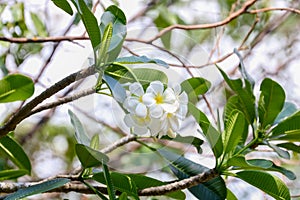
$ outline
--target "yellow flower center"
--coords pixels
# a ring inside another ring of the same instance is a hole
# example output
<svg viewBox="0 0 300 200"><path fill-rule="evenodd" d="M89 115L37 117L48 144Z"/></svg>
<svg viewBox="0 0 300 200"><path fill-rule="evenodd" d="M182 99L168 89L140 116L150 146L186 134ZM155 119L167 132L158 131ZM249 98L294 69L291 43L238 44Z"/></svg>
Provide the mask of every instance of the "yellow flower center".
<svg viewBox="0 0 300 200"><path fill-rule="evenodd" d="M156 103L158 104L162 104L163 102L163 96L161 94L157 94L155 97Z"/></svg>

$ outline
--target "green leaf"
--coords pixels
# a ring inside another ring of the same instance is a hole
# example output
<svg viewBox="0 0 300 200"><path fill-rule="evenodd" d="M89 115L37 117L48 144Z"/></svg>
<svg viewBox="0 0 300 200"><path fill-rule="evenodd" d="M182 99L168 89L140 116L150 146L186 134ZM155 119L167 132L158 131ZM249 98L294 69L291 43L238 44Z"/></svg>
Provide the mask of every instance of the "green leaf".
<svg viewBox="0 0 300 200"><path fill-rule="evenodd" d="M99 140L99 136L100 135L96 134L92 137L90 144L90 147L93 149L99 149L100 141Z"/></svg>
<svg viewBox="0 0 300 200"><path fill-rule="evenodd" d="M104 154L100 152L82 144L76 144L75 149L77 155L83 167L86 168L98 166L102 164L103 163L101 162L106 163L109 161L109 158Z"/></svg>
<svg viewBox="0 0 300 200"><path fill-rule="evenodd" d="M76 115L70 110L68 110L68 113L72 124L75 130L75 137L78 143L83 144L87 146L91 145L90 144L90 140L87 135L82 124Z"/></svg>
<svg viewBox="0 0 300 200"><path fill-rule="evenodd" d="M297 112L297 108L296 105L290 102L285 102L284 106L282 110L279 114L275 120L274 124L277 124L285 118L292 115L293 114Z"/></svg>
<svg viewBox="0 0 300 200"><path fill-rule="evenodd" d="M113 63L113 64L106 68L105 73L116 80L121 84L131 82L139 82L144 86L142 87L147 87L150 83L157 80L162 82L166 86L168 82L168 78L167 75L163 72L159 70L147 68L131 68L121 65L117 63Z"/></svg>
<svg viewBox="0 0 300 200"><path fill-rule="evenodd" d="M228 153L232 151L234 151L238 144L241 140L244 132L244 128L246 123L243 113L237 110L234 110L231 114L226 124L226 126L224 138L224 153Z"/></svg>
<svg viewBox="0 0 300 200"><path fill-rule="evenodd" d="M0 150L4 152L9 158L13 163L21 169L23 169L27 171L27 174L30 174L31 170L31 165L30 161L28 157L19 143L17 143L14 139L9 136L5 136L0 139Z"/></svg>
<svg viewBox="0 0 300 200"><path fill-rule="evenodd" d="M71 15L73 15L73 11L70 5L67 0L52 0L52 1L55 5L63 10L67 13Z"/></svg>
<svg viewBox="0 0 300 200"><path fill-rule="evenodd" d="M233 111L237 110L241 111L243 109L240 106L239 99L237 95L233 95L228 99L224 109L223 115L225 127L226 130L226 127ZM241 135L240 143L243 144L244 144L247 139L248 135L248 127L249 125L247 121L246 121L243 128L244 132Z"/></svg>
<svg viewBox="0 0 300 200"><path fill-rule="evenodd" d="M111 23L112 25L112 31L113 29L110 45L107 52L108 58L107 57L107 62L111 62L115 60L118 56L120 52L127 33L126 26L126 17L122 10L117 7L118 6L112 5L110 5L103 14L101 18L100 28L102 35L103 35L107 26Z"/></svg>
<svg viewBox="0 0 300 200"><path fill-rule="evenodd" d="M194 103L194 104L198 102L199 100L199 95L202 95L206 93L209 89L211 85L211 83L205 79L203 78L195 77L197 78L191 78L186 80L181 83L181 86L182 90L186 92L188 96L190 102Z"/></svg>
<svg viewBox="0 0 300 200"><path fill-rule="evenodd" d="M288 136L291 135L299 135L300 133L300 122L299 124L300 118L300 111L298 111L298 112L282 121L276 126L272 129L272 136L271 134L272 139L281 139L283 138L288 139ZM300 141L300 139L297 140Z"/></svg>
<svg viewBox="0 0 300 200"><path fill-rule="evenodd" d="M288 150L290 150L297 153L300 153L300 146L293 143L279 143L281 144L277 144L277 146L284 148Z"/></svg>
<svg viewBox="0 0 300 200"><path fill-rule="evenodd" d="M82 20L88 34L90 38L93 49L96 50L96 49L99 45L101 41L101 35L97 20L94 15L91 11L86 4L84 0L71 0L77 9L78 12Z"/></svg>
<svg viewBox="0 0 300 200"><path fill-rule="evenodd" d="M136 199L139 199L137 192L136 184L135 183L133 179L129 176L128 175L115 172L111 172L110 175L111 179L115 189L118 191L125 193L130 196L132 196ZM106 184L105 176L104 172L102 172L93 175L93 179L99 182L99 183Z"/></svg>
<svg viewBox="0 0 300 200"><path fill-rule="evenodd" d="M113 184L110 173L106 164L105 163L107 162L102 162L103 169L104 173L104 176L107 187L107 189L109 197L110 200L116 200L115 192Z"/></svg>
<svg viewBox="0 0 300 200"><path fill-rule="evenodd" d="M242 111L249 124L252 124L255 118L256 118L255 107L255 97L254 97L252 89L248 82L246 82L243 86L243 82L241 79L231 80L227 75L222 69L218 67L218 68L222 75L224 79L230 88L236 93L238 100L239 104L238 105L239 109L238 110Z"/></svg>
<svg viewBox="0 0 300 200"><path fill-rule="evenodd" d="M272 125L274 121L282 109L284 105L285 99L285 93L282 87L276 82L268 78L265 78L261 84L260 89L261 92L260 97L258 104L258 110L260 126L264 128L268 125Z"/></svg>
<svg viewBox="0 0 300 200"><path fill-rule="evenodd" d="M264 172L254 171L242 171L237 173L237 177L258 188L265 192L276 199L286 200L290 200L290 195L289 190L285 184L277 177Z"/></svg>
<svg viewBox="0 0 300 200"><path fill-rule="evenodd" d="M34 84L31 78L28 77L20 74L13 74L7 76L0 80L0 103L3 103L16 101L25 100L32 96L34 92Z"/></svg>
<svg viewBox="0 0 300 200"><path fill-rule="evenodd" d="M111 178L115 187L118 191L125 192L129 195L134 197L138 199L137 191L140 190L147 188L165 185L166 183L159 180L142 175L138 174L123 174L115 172L111 172ZM167 196L172 198L181 200L185 199L185 194L181 191L177 191L165 194ZM101 172L93 175L93 179L105 185L105 181L103 172Z"/></svg>
<svg viewBox="0 0 300 200"><path fill-rule="evenodd" d="M229 166L233 166L238 168L249 169L268 169L273 166L273 162L268 160L262 159L246 160L244 155L240 155L230 158L227 162L227 163Z"/></svg>
<svg viewBox="0 0 300 200"><path fill-rule="evenodd" d="M48 33L45 25L38 16L39 15L37 15L34 13L30 12L30 15L32 20L35 27L36 33L39 37L45 37L49 34Z"/></svg>
<svg viewBox="0 0 300 200"><path fill-rule="evenodd" d="M126 92L122 85L121 85L119 81L106 74L104 74L103 79L109 88L115 100L121 103L123 103L126 98Z"/></svg>
<svg viewBox="0 0 300 200"><path fill-rule="evenodd" d="M222 155L223 151L223 146L221 134L213 127L208 119L205 114L201 111L195 106L191 103L189 103L188 106L189 113L194 117L197 123L198 123L202 130L204 135L208 141L211 147L216 158L220 157Z"/></svg>
<svg viewBox="0 0 300 200"><path fill-rule="evenodd" d="M181 156L166 150L161 149L157 151L167 160L171 163L170 167L174 174L181 180L204 172L208 170L210 170L209 169L199 164L193 162ZM212 199L225 199L227 191L225 183L221 176L217 176L217 177L211 180L193 187L188 189L197 197L197 198L201 200Z"/></svg>
<svg viewBox="0 0 300 200"><path fill-rule="evenodd" d="M49 191L53 189L58 188L69 182L70 182L70 180L65 178L58 178L53 180L47 181L42 183L27 187L28 188L21 189L14 193L9 195L4 199L6 200L13 200L25 198L25 197Z"/></svg>
<svg viewBox="0 0 300 200"><path fill-rule="evenodd" d="M24 175L28 174L28 171L23 169L16 170L12 169L10 170L4 170L0 171L0 178L1 182L3 180L10 180L15 179Z"/></svg>
<svg viewBox="0 0 300 200"><path fill-rule="evenodd" d="M161 139L169 140L183 143L190 144L191 144L197 149L198 153L202 153L201 145L202 145L204 141L201 139L196 137L190 136L186 136L184 137L177 134L175 138L172 138L168 136L167 135L162 137Z"/></svg>
<svg viewBox="0 0 300 200"><path fill-rule="evenodd" d="M232 191L227 188L227 195L226 199L229 200L239 200L237 198Z"/></svg>
<svg viewBox="0 0 300 200"><path fill-rule="evenodd" d="M268 143L268 146L274 150L279 156L286 159L290 159L290 154L286 151L282 149L276 145L274 144Z"/></svg>
<svg viewBox="0 0 300 200"><path fill-rule="evenodd" d="M236 48L235 47L234 52L238 57L240 61L239 67L239 71L240 71L247 85L247 81L251 86L251 88L253 88L255 83L255 82L251 76L250 76L246 70L246 67L244 65L243 58L241 54L240 54Z"/></svg>
<svg viewBox="0 0 300 200"><path fill-rule="evenodd" d="M125 192L123 192L119 197L118 199L121 200L128 200L127 193Z"/></svg>
<svg viewBox="0 0 300 200"><path fill-rule="evenodd" d="M159 59L152 59L145 56L131 56L127 57L121 57L116 59L115 62L117 62L123 64L145 64L152 63L168 68L168 64L165 62Z"/></svg>
<svg viewBox="0 0 300 200"><path fill-rule="evenodd" d="M109 60L109 56L108 52L111 42L113 32L113 28L112 23L109 23L106 27L103 34L102 35L102 39L98 52L98 58L96 66L98 70L102 70L102 66L110 61ZM105 65L103 66L107 67Z"/></svg>

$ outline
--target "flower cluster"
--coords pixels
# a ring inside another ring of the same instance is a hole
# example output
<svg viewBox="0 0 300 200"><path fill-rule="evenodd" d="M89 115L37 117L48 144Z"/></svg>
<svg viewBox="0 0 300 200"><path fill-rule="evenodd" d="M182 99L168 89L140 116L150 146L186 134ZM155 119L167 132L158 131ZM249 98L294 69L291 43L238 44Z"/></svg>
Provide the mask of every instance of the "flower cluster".
<svg viewBox="0 0 300 200"><path fill-rule="evenodd" d="M165 90L163 83L159 81L152 81L145 91L140 83L136 82L129 86L129 92L124 102L123 106L129 112L126 115L124 120L127 126L131 128L134 134L142 135L149 134L155 137L162 137L163 135L167 135L171 137L176 137L176 131L178 131L180 127L180 121L184 119L187 113L187 109L188 97L185 92L181 92L181 88L179 85L173 88L167 87Z"/></svg>

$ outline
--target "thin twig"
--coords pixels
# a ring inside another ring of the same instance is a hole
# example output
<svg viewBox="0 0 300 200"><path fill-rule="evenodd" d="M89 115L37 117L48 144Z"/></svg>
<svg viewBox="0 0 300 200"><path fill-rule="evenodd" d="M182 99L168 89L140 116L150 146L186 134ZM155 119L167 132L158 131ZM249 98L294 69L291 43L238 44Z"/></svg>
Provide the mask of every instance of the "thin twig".
<svg viewBox="0 0 300 200"><path fill-rule="evenodd" d="M91 88L80 92L73 95L58 99L58 100L38 107L34 109L28 114L29 116L42 111L45 110L56 107L69 102L79 99L79 98L87 96L91 94L95 93L95 88Z"/></svg>
<svg viewBox="0 0 300 200"><path fill-rule="evenodd" d="M29 102L24 106L14 115L10 118L8 122L6 122L4 126L0 127L0 138L6 135L11 131L15 129L15 128L23 119L27 118L29 114L35 107L46 99L50 97L54 94L68 86L72 83L78 80L82 79L95 73L96 73L95 68L94 66L88 68L72 74L64 78L56 83Z"/></svg>
<svg viewBox="0 0 300 200"><path fill-rule="evenodd" d="M0 36L0 41L3 41L13 43L37 43L52 42L56 42L67 41L72 42L76 40L89 40L89 37L79 36L57 36L47 37L39 38L41 37L25 38L20 38L8 37Z"/></svg>

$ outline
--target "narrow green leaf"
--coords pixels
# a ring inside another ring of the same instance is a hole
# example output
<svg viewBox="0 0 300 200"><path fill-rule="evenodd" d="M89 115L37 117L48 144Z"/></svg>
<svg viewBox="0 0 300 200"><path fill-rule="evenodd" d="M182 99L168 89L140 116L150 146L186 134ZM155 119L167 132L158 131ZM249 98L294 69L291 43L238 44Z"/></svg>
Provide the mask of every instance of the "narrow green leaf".
<svg viewBox="0 0 300 200"><path fill-rule="evenodd" d="M288 150L290 150L296 153L300 153L300 145L297 145L293 143L289 143L290 142L286 143L281 143L276 145L279 147L280 147L284 148Z"/></svg>
<svg viewBox="0 0 300 200"><path fill-rule="evenodd" d="M249 169L267 169L271 167L272 167L273 163L272 161L262 159L248 160L245 159L244 155L240 155L230 158L227 162L227 163L229 166L233 166L238 168Z"/></svg>
<svg viewBox="0 0 300 200"><path fill-rule="evenodd" d="M91 145L90 144L90 140L87 135L82 124L76 115L70 110L68 110L68 113L72 124L75 130L75 137L78 143L83 144L87 146Z"/></svg>
<svg viewBox="0 0 300 200"><path fill-rule="evenodd" d="M189 113L193 116L201 128L202 130L204 135L208 141L211 147L216 158L220 157L222 155L223 151L223 146L221 134L213 127L208 119L205 114L201 111L195 106L191 103L189 103L188 106Z"/></svg>
<svg viewBox="0 0 300 200"><path fill-rule="evenodd" d="M179 135L175 135L177 136L174 138L172 138L166 135L167 136L163 136L161 139L169 140L183 143L190 144L191 144L197 149L198 153L202 153L201 145L202 145L204 141L202 139L195 137L191 136L187 136L183 137Z"/></svg>
<svg viewBox="0 0 300 200"><path fill-rule="evenodd" d="M174 174L181 180L204 172L208 170L210 170L209 169L199 164L193 162L179 155L172 153L172 152L161 149L157 151L167 160L171 163L170 167ZM189 189L197 198L201 200L212 199L216 199L221 200L226 198L227 192L225 183L221 176L219 176L207 182L206 182L190 188Z"/></svg>
<svg viewBox="0 0 300 200"><path fill-rule="evenodd" d="M272 125L274 121L283 108L285 100L285 93L282 87L276 82L268 78L265 78L262 83L260 87L261 95L260 93L260 98L258 103L258 107L259 121L262 128L264 128L268 125Z"/></svg>
<svg viewBox="0 0 300 200"><path fill-rule="evenodd" d="M168 78L167 75L163 72L159 70L147 68L131 68L115 63L106 68L105 73L106 74L118 81L119 81L120 84L131 82L139 82L144 86L142 87L147 87L150 83L157 80L162 82L166 86L168 82Z"/></svg>
<svg viewBox="0 0 300 200"><path fill-rule="evenodd" d="M297 112L297 108L296 105L290 102L285 102L284 106L282 110L279 114L275 120L274 124L278 124L280 122L285 118L290 116Z"/></svg>
<svg viewBox="0 0 300 200"><path fill-rule="evenodd" d="M101 36L97 20L94 15L91 11L86 4L84 0L72 0L73 4L74 4L78 11L88 34L90 38L93 49L96 50L96 49L99 45L101 41Z"/></svg>
<svg viewBox="0 0 300 200"><path fill-rule="evenodd" d="M292 135L300 134L300 122L299 124L300 118L300 111L298 111L298 112L282 121L276 126L272 129L272 133L271 137L274 138L275 138ZM298 141L300 141L299 139Z"/></svg>
<svg viewBox="0 0 300 200"><path fill-rule="evenodd" d="M228 99L224 109L223 115L225 128L226 130L227 126L229 118L230 120L231 115L234 110L238 110L240 111L243 109L240 106L239 99L237 95L233 95ZM243 129L244 131L241 135L240 143L243 144L244 144L247 139L248 135L248 131L249 125L247 121L245 121L244 127Z"/></svg>
<svg viewBox="0 0 300 200"><path fill-rule="evenodd" d="M145 64L152 63L168 68L168 64L165 62L159 59L152 59L145 56L131 56L127 57L121 57L116 59L115 62L117 62L123 64Z"/></svg>
<svg viewBox="0 0 300 200"><path fill-rule="evenodd" d="M242 171L237 173L237 177L258 188L265 192L276 199L286 200L290 200L290 195L289 190L285 184L277 177L264 172L254 171Z"/></svg>
<svg viewBox="0 0 300 200"><path fill-rule="evenodd" d="M53 189L58 188L69 182L70 182L70 180L65 178L58 178L53 180L47 181L42 183L27 187L28 188L21 189L14 193L9 195L4 199L6 200L12 200L21 199L32 195L41 193L49 191Z"/></svg>
<svg viewBox="0 0 300 200"><path fill-rule="evenodd" d="M27 174L28 174L28 171L23 169L16 170L12 169L13 170L4 170L0 171L0 178L1 182L3 180L10 180L18 178Z"/></svg>
<svg viewBox="0 0 300 200"><path fill-rule="evenodd" d="M89 147L82 144L76 144L75 149L77 155L83 167L86 168L93 167L101 165L102 162L106 164L109 160L109 158L104 154Z"/></svg>
<svg viewBox="0 0 300 200"><path fill-rule="evenodd" d="M243 81L241 79L231 80L227 75L221 68L217 67L218 69L221 73L224 79L230 88L236 93L238 100L239 104L238 104L240 109L238 110L242 111L249 124L252 124L255 118L256 118L255 107L255 97L253 94L252 88L247 83L247 81L245 85L243 85Z"/></svg>
<svg viewBox="0 0 300 200"><path fill-rule="evenodd" d="M104 74L103 79L108 86L115 100L121 103L123 103L126 98L126 92L122 85L121 85L119 81L110 76L106 74Z"/></svg>
<svg viewBox="0 0 300 200"><path fill-rule="evenodd" d="M112 25L112 31L113 29L110 45L107 52L108 58L107 57L107 62L113 62L118 56L122 48L123 43L127 33L126 26L126 17L122 10L117 7L117 6L113 5L109 6L103 14L101 18L100 29L103 36L107 26L111 23Z"/></svg>
<svg viewBox="0 0 300 200"><path fill-rule="evenodd" d="M294 173L282 167L275 165L272 161L263 159L252 159L246 160L244 156L242 155L238 155L240 156L235 156L231 158L227 161L227 165L230 166L234 166L233 170L248 169L257 170L261 170L265 171L265 170L278 172L281 173L291 180L294 180L296 177Z"/></svg>
<svg viewBox="0 0 300 200"><path fill-rule="evenodd" d="M113 28L112 23L109 23L106 27L102 36L102 40L99 48L98 53L97 67L100 68L97 70L104 70L100 67L102 67L102 65L107 63L108 61L109 63L109 56L108 52L111 42L113 32Z"/></svg>
<svg viewBox="0 0 300 200"><path fill-rule="evenodd" d="M39 37L44 37L48 36L48 33L45 25L41 20L39 17L39 16L32 12L30 12L30 15L32 20L35 27L36 33Z"/></svg>
<svg viewBox="0 0 300 200"><path fill-rule="evenodd" d="M9 158L13 163L21 169L27 170L27 174L30 174L31 170L31 165L30 161L28 157L19 143L9 136L5 136L0 139L0 150L4 152Z"/></svg>
<svg viewBox="0 0 300 200"><path fill-rule="evenodd" d="M237 198L232 191L227 188L227 195L226 199L229 200L239 200Z"/></svg>
<svg viewBox="0 0 300 200"><path fill-rule="evenodd" d="M183 91L185 91L188 95L188 97L189 101L195 104L196 103L199 101L199 95L202 95L206 93L209 89L211 85L211 83L205 79L203 78L195 77L197 78L191 78L186 80L181 83L181 87Z"/></svg>
<svg viewBox="0 0 300 200"><path fill-rule="evenodd" d="M100 135L96 134L92 137L90 144L90 147L93 149L99 149L100 141L99 140L99 136Z"/></svg>
<svg viewBox="0 0 300 200"><path fill-rule="evenodd" d="M111 172L111 176L113 183L115 187L118 191L125 192L129 195L135 198L138 198L137 193L137 191L142 189L164 185L168 183L166 183L159 180L142 175L138 174L123 174L115 172ZM177 191L175 192L167 193L166 196L176 199L180 200L184 200L185 198L185 194L181 191ZM93 175L93 179L105 185L105 181L103 172L101 172Z"/></svg>
<svg viewBox="0 0 300 200"><path fill-rule="evenodd" d="M28 77L20 74L12 74L7 76L0 80L0 103L3 103L16 101L25 100L32 96L34 92L34 84L31 78Z"/></svg>
<svg viewBox="0 0 300 200"><path fill-rule="evenodd" d="M104 173L104 176L106 184L109 197L110 200L116 200L115 191L112 180L110 174L110 173L106 164L106 162L102 162L103 169Z"/></svg>
<svg viewBox="0 0 300 200"><path fill-rule="evenodd" d="M241 140L244 132L244 128L246 123L243 113L237 110L234 110L231 114L227 122L225 131L224 140L224 153L228 153L232 151L234 151L238 144Z"/></svg>
<svg viewBox="0 0 300 200"><path fill-rule="evenodd" d="M290 154L286 151L282 149L276 145L274 144L268 143L268 146L274 150L279 156L286 159L290 159Z"/></svg>
<svg viewBox="0 0 300 200"><path fill-rule="evenodd" d="M67 13L71 15L73 15L73 11L70 5L67 0L52 0L52 1L55 5L63 10Z"/></svg>
<svg viewBox="0 0 300 200"><path fill-rule="evenodd" d="M128 175L115 172L111 172L110 174L113 185L116 190L124 193L124 192L128 195L134 197L135 199L139 199L137 192L137 188L135 183L133 179L129 176ZM99 182L99 183L106 184L106 182L104 172L102 172L93 175L93 179Z"/></svg>
<svg viewBox="0 0 300 200"><path fill-rule="evenodd" d="M119 197L118 199L121 200L128 200L127 193L125 192L123 192Z"/></svg>

